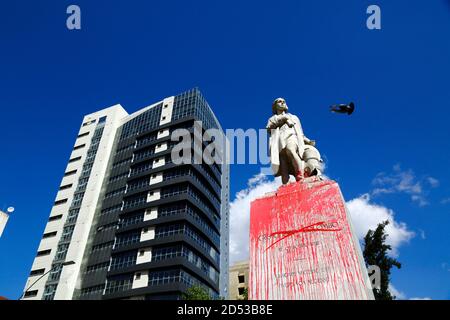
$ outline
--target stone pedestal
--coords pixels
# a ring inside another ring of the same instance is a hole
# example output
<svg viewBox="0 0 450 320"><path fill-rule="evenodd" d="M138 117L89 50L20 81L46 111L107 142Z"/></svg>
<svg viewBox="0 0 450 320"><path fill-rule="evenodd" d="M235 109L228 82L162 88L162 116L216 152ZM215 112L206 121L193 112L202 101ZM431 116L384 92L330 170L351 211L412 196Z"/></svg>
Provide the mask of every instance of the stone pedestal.
<svg viewBox="0 0 450 320"><path fill-rule="evenodd" d="M278 300L345 299L360 300L374 299L358 241L355 236L339 186L335 181L327 180L323 181L316 177L311 177L296 183L281 186L276 193L269 194L252 202L250 218L250 266L249 299L254 300L274 299Z"/></svg>

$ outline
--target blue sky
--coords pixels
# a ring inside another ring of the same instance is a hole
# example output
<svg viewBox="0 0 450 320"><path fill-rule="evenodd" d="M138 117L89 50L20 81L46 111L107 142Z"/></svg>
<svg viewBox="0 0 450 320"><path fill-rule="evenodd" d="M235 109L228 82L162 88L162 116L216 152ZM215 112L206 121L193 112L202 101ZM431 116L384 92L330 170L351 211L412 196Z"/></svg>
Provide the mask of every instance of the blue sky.
<svg viewBox="0 0 450 320"><path fill-rule="evenodd" d="M390 191L372 196L372 202L395 211L396 220L404 222L417 235L399 248L399 258L404 268L393 272L392 283L408 297L450 298L450 242L448 229L450 219L450 173L448 169L450 144L450 89L450 2L442 0L424 1L202 1L81 1L19 1L2 2L0 13L0 108L1 115L0 208L12 205L17 208L0 240L0 294L12 298L20 296L83 115L120 102L130 113L170 95L198 86L213 108L224 128L263 128L270 113L271 102L277 97L284 96L292 112L300 116L306 135L315 140L327 163L327 174L340 183L345 198L349 200L377 189L374 180L381 171L389 178L401 172L413 175L412 185L420 183L420 194L390 185ZM259 172L259 165L233 165L231 175L233 194L247 187L247 181ZM69 31L66 27L66 7L71 4L80 5L82 13L82 31ZM372 4L380 5L382 15L382 30L366 29L366 8ZM353 100L358 108L351 117L330 114L328 105ZM420 196L424 203L412 199L413 194ZM429 177L437 179L439 184L429 183Z"/></svg>

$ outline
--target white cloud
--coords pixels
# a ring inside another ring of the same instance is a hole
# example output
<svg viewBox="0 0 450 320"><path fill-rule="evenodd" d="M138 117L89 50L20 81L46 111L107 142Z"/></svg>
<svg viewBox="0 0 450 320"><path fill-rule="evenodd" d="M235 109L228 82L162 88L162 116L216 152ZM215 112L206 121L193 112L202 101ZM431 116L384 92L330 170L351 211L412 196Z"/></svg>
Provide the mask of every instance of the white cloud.
<svg viewBox="0 0 450 320"><path fill-rule="evenodd" d="M411 200L415 202L421 207L428 205L429 203L423 196L419 195L412 195L411 198Z"/></svg>
<svg viewBox="0 0 450 320"><path fill-rule="evenodd" d="M397 300L404 300L406 299L406 295L402 292L398 290L390 283L388 287L388 289L391 294L391 295L395 296Z"/></svg>
<svg viewBox="0 0 450 320"><path fill-rule="evenodd" d="M430 184L431 187L435 188L439 186L440 184L439 180L435 179L437 178L431 177L427 177L426 181Z"/></svg>
<svg viewBox="0 0 450 320"><path fill-rule="evenodd" d="M450 272L450 264L449 264L445 262L441 264L442 269L446 270L446 271Z"/></svg>
<svg viewBox="0 0 450 320"><path fill-rule="evenodd" d="M384 172L379 173L373 180L372 183L375 187L371 194L374 196L383 194L402 193L410 195L412 201L422 207L428 205L429 203L426 199L425 194L427 193L424 186L429 185L430 187L435 188L439 186L439 180L433 177L429 176L421 179L417 179L414 173L411 169L404 171L401 168L399 164L398 164L393 167L393 172L387 174Z"/></svg>
<svg viewBox="0 0 450 320"><path fill-rule="evenodd" d="M276 190L281 185L281 181L279 178L269 180L266 175L258 174L248 180L248 187L238 192L234 200L230 204L230 261L232 265L235 262L248 259L249 255L249 230L250 208L251 201L265 194Z"/></svg>
<svg viewBox="0 0 450 320"><path fill-rule="evenodd" d="M349 211L358 239L362 240L367 233L369 229L375 230L378 224L388 219L389 223L385 228L387 235L386 243L392 246L392 251L389 253L394 256L398 256L398 249L402 244L406 243L414 236L414 232L410 231L404 222L397 222L394 218L395 214L394 211L388 208L372 203L369 194L365 194L357 198L356 198L347 202L347 207Z"/></svg>
<svg viewBox="0 0 450 320"><path fill-rule="evenodd" d="M249 227L250 203L255 199L265 194L276 190L281 184L280 179L269 178L261 173L249 179L247 188L242 190L237 193L235 198L230 204L230 260L231 264L239 261L248 259L249 255ZM387 236L387 243L392 246L391 254L394 256L398 255L398 248L403 244L407 242L414 236L414 232L410 231L405 223L395 221L394 216L394 212L390 209L371 203L369 194L365 195L347 202L347 206L349 210L356 233L360 241L364 237L369 229L374 230L378 224L388 219L390 223L386 228Z"/></svg>
<svg viewBox="0 0 450 320"><path fill-rule="evenodd" d="M393 283L390 283L388 289L392 296L395 296L396 300L433 300L429 297L417 297L407 298L406 294L404 292L400 291L391 284Z"/></svg>
<svg viewBox="0 0 450 320"><path fill-rule="evenodd" d="M426 234L424 230L420 229L419 230L421 239L425 240L426 238Z"/></svg>

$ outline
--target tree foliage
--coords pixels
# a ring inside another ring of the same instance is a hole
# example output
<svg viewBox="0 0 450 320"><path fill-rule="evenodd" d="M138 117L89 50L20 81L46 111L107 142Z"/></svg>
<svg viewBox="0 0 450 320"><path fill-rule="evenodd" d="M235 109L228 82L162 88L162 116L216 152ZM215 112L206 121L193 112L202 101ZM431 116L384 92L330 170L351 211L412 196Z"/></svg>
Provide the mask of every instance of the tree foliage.
<svg viewBox="0 0 450 320"><path fill-rule="evenodd" d="M206 289L200 286L196 285L190 287L182 296L183 301L184 300L212 300L209 294Z"/></svg>
<svg viewBox="0 0 450 320"><path fill-rule="evenodd" d="M248 287L244 288L242 296L243 297L238 300L248 300L248 288L246 288Z"/></svg>
<svg viewBox="0 0 450 320"><path fill-rule="evenodd" d="M369 230L364 239L365 244L363 253L365 261L368 266L374 265L380 267L380 277L381 279L379 288L373 288L373 292L376 300L392 300L397 297L391 295L389 288L391 269L394 266L400 269L402 264L395 259L388 256L388 252L392 249L391 246L386 244L387 235L384 228L389 224L389 221L385 221L377 225L376 231Z"/></svg>

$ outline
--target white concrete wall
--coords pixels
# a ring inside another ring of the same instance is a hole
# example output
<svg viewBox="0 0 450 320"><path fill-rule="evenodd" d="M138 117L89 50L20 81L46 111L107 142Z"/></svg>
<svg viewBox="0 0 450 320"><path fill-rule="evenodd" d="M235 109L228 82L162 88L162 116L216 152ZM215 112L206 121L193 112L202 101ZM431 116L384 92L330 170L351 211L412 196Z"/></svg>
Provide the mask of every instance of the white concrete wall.
<svg viewBox="0 0 450 320"><path fill-rule="evenodd" d="M155 146L155 154L166 150L168 149L168 145L167 142L163 142L158 144Z"/></svg>
<svg viewBox="0 0 450 320"><path fill-rule="evenodd" d="M143 287L147 287L148 283L148 271L138 271L140 272L135 272L133 280L132 289L142 288Z"/></svg>
<svg viewBox="0 0 450 320"><path fill-rule="evenodd" d="M158 216L158 209L157 207L153 207L153 208L148 209L145 211L144 220L145 221L153 220L157 218Z"/></svg>
<svg viewBox="0 0 450 320"><path fill-rule="evenodd" d="M72 184L71 188L58 191L55 201L67 199L65 204L54 206L51 211L50 217L62 215L61 219L48 222L43 233L57 232L57 236L41 240L38 251L50 249L52 254L35 258L32 266L32 270L45 268L46 272L50 270L68 213L86 157L87 152L90 146L92 137L97 126L99 118L107 116L103 134L97 152L95 160L77 220L65 261L75 261L73 265L63 267L63 269L55 296L55 300L64 299L72 299L78 276L92 221L99 198L101 188L106 171L108 161L111 153L115 135L122 119L128 115L120 104L85 116L82 124L95 119L96 122L80 128L78 135L89 132L87 136L77 138L74 146L86 144L83 148L72 151L69 160L82 156L80 160L67 164L65 172L77 170L76 174L62 178L60 186ZM36 283L30 291L38 290L38 295L34 297L24 298L28 300L37 300L42 298L48 274ZM24 290L25 290L41 275L29 277Z"/></svg>
<svg viewBox="0 0 450 320"><path fill-rule="evenodd" d="M151 178L150 179L150 185L156 184L162 182L163 180L163 172L159 172L159 173L152 174Z"/></svg>
<svg viewBox="0 0 450 320"><path fill-rule="evenodd" d="M170 97L163 100L163 104L160 119L160 126L171 122L172 118L173 106L174 101L174 97Z"/></svg>
<svg viewBox="0 0 450 320"><path fill-rule="evenodd" d="M127 116L126 112L119 104L110 108L92 114L89 116L98 119L106 115L107 117L102 137L97 152L89 180L86 190L68 251L66 261L76 261L75 265L68 266L64 267L55 297L55 300L63 300L72 299L74 291L76 287L82 261L93 219L97 206L100 200L100 195L103 182L106 173L108 162L110 158L116 133L120 125L123 118Z"/></svg>
<svg viewBox="0 0 450 320"><path fill-rule="evenodd" d="M156 189L148 192L147 201L147 203L155 201L160 199L160 189Z"/></svg>
<svg viewBox="0 0 450 320"><path fill-rule="evenodd" d="M158 158L154 159L152 167L152 169L154 169L165 165L165 158L163 157Z"/></svg>
<svg viewBox="0 0 450 320"><path fill-rule="evenodd" d="M158 139L169 136L170 135L170 131L169 128L165 128L167 129L162 129L158 132L157 136L157 140Z"/></svg>
<svg viewBox="0 0 450 320"><path fill-rule="evenodd" d="M37 251L51 250L51 254L44 256L36 256L32 266L31 271L39 269L45 269L45 272L49 271L56 253L58 244L68 213L69 208L72 202L74 193L76 189L86 155L89 148L95 125L82 126L78 135L89 131L89 135L76 139L73 147L85 144L83 148L72 151L68 160L81 156L83 158L76 162L68 163L64 173L77 170L76 174L65 177L63 176L60 186L72 184L72 188L58 191L54 202L64 199L69 200L65 203L60 205L53 206L50 213L50 217L64 215L61 219L54 221L48 221L43 233L47 233L57 231L57 236L50 238L42 239L40 243ZM30 291L38 290L38 295L34 297L23 298L27 300L41 300L43 295L45 284L48 278L48 274L33 285ZM24 291L40 277L41 275L31 276L27 280ZM84 118L82 123L86 123L86 117Z"/></svg>
<svg viewBox="0 0 450 320"><path fill-rule="evenodd" d="M141 230L140 242L142 242L152 240L155 238L155 227L146 227Z"/></svg>
<svg viewBox="0 0 450 320"><path fill-rule="evenodd" d="M139 264L151 262L152 258L152 248L148 247L150 248L145 248L139 249L139 250L137 254L136 264Z"/></svg>

